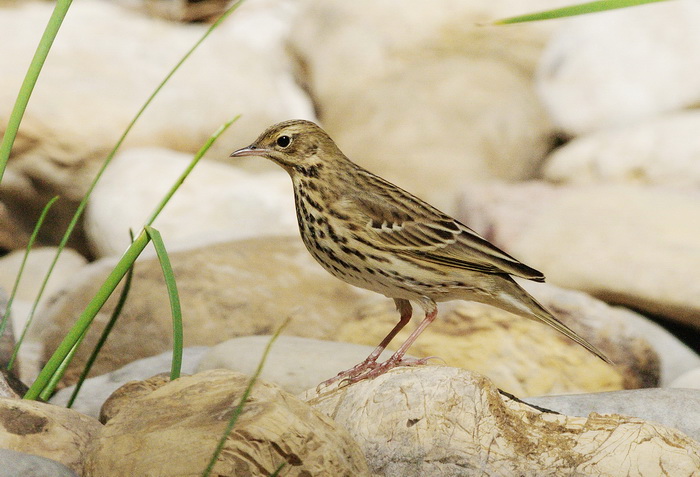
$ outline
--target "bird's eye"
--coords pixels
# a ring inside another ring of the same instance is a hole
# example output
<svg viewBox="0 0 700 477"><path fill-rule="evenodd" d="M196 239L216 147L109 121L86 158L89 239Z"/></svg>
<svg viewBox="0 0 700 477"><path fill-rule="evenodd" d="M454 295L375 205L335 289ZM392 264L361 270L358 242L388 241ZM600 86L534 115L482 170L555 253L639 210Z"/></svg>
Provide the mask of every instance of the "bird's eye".
<svg viewBox="0 0 700 477"><path fill-rule="evenodd" d="M283 135L278 138L276 142L279 147L284 148L288 147L289 146L291 142L291 138L287 135Z"/></svg>

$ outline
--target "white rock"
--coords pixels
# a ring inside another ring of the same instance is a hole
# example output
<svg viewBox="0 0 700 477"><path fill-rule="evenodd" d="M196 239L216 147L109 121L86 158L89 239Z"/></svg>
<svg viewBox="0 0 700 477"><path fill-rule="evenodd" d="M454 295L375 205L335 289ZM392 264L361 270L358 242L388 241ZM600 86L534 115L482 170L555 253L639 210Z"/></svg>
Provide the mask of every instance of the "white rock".
<svg viewBox="0 0 700 477"><path fill-rule="evenodd" d="M700 328L700 282L696 278L700 265L700 192L690 190L617 184L557 187L543 183L474 185L464 193L461 217L465 222L520 260L544 272L550 282L568 288L582 290L611 303L622 304Z"/></svg>
<svg viewBox="0 0 700 477"><path fill-rule="evenodd" d="M700 366L690 370L678 377L670 383L669 387L676 388L685 388L696 389L700 390Z"/></svg>
<svg viewBox="0 0 700 477"><path fill-rule="evenodd" d="M689 111L677 113L619 128L602 130L578 137L555 151L547 157L543 172L545 178L552 181L570 183L623 182L646 184L659 184L681 187L700 187L700 135L696 134L700 127L700 111Z"/></svg>
<svg viewBox="0 0 700 477"><path fill-rule="evenodd" d="M107 1L82 0L73 3L47 60L27 111L3 183L3 199L13 213L21 217L29 215L24 226L30 226L47 200L57 193L62 197L51 212L57 213L45 235L58 236L97 168L144 102L174 65L204 33L209 26L195 24L183 25L141 15ZM237 114L242 114L241 119L221 137L209 152L210 157L226 159L233 149L244 146L272 123L294 117L314 119L311 101L293 79L290 62L285 55L284 41L298 4L287 0L271 0L264 2L247 2L208 38L161 91L127 138L125 145L166 147L187 152L195 152L223 122ZM9 112L53 5L49 2L27 2L12 8L4 8L0 17L0 54L5 64L0 80L0 111Z"/></svg>
<svg viewBox="0 0 700 477"><path fill-rule="evenodd" d="M661 389L653 388L600 393L524 398L527 403L539 406L568 415L585 417L594 412L600 414L622 414L660 423L668 427L679 429L695 440L700 441L700 391L688 389Z"/></svg>
<svg viewBox="0 0 700 477"><path fill-rule="evenodd" d="M168 247L190 247L210 242L267 235L291 235L298 234L291 182L283 170L260 174L251 173L235 167L203 159L197 165L163 210L153 226L160 231ZM95 253L102 256L122 253L130 242L128 232L130 227L137 234L147 218L191 161L191 155L164 149L145 148L127 150L115 157L91 197L85 218L85 228Z"/></svg>
<svg viewBox="0 0 700 477"><path fill-rule="evenodd" d="M696 53L700 47L700 31L697 27L700 17L700 4L692 0L681 0L572 18L554 34L542 58L538 72L538 90L556 125L572 136L612 126L628 124L662 113L692 106L700 100L700 57Z"/></svg>
<svg viewBox="0 0 700 477"><path fill-rule="evenodd" d="M260 377L266 381L275 383L290 393L297 394L311 388L362 361L373 351L374 347L354 344L291 336L280 336L271 349ZM199 363L198 372L222 368L238 371L251 376L257 368L264 350L271 337L262 335L230 339L213 347L204 355ZM387 359L393 352L386 350L380 357L380 361Z"/></svg>

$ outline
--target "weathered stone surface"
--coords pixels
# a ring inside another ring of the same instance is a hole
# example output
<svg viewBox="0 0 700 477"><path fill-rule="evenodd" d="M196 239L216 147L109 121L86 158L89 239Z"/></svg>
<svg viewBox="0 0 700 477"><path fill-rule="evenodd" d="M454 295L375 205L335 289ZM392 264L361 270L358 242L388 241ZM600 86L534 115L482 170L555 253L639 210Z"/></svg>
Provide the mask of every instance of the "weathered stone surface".
<svg viewBox="0 0 700 477"><path fill-rule="evenodd" d="M324 390L319 396L311 389L305 396L308 402L343 426L360 444L374 475L391 476L424 475L458 476L467 475L635 475L646 476L669 475L693 475L700 466L700 444L679 431L648 421L616 414L602 415L594 413L584 418L542 412L523 403L501 396L493 384L482 376L454 368L434 367L397 368L382 376L339 389Z"/></svg>
<svg viewBox="0 0 700 477"><path fill-rule="evenodd" d="M700 6L697 2L685 0L619 10L599 15L585 15L566 21L565 25L554 34L541 60L538 75L538 90L553 119L558 126L571 135L633 123L666 112L694 106L700 98L700 58L695 53L700 47L700 31L696 28L700 15Z"/></svg>
<svg viewBox="0 0 700 477"><path fill-rule="evenodd" d="M185 346L212 345L233 337L272 333L288 315L294 316L284 333L322 339L333 338L342 322L355 315L362 306L383 298L376 294L355 288L329 276L308 253L298 237L288 238L277 237L246 240L216 244L201 248L170 253L170 257L177 282L183 313ZM130 294L121 316L94 367L92 375L104 374L141 358L155 355L170 350L172 337L170 307L158 260L152 257L139 261L136 266ZM113 267L116 259L108 258L91 264L60 294L35 327L36 339L44 341L46 357L55 349ZM118 290L98 315L64 378L65 384L72 384L78 376L87 356L110 316L117 299Z"/></svg>
<svg viewBox="0 0 700 477"><path fill-rule="evenodd" d="M15 219L30 231L44 204L55 195L61 195L42 231L42 238L48 241L61 236L69 218L102 161L147 98L171 69L205 32L209 25L185 25L147 17L107 1L86 1L73 4L49 55L27 110L0 189L0 196ZM125 146L158 146L194 153L224 121L239 113L243 116L209 151L209 157L222 159L272 123L292 117L314 118L312 103L294 80L283 43L298 6L295 1L247 2L204 42L161 91L127 138ZM49 2L22 2L14 8L4 8L0 17L0 55L6 64L0 79L0 111L9 112L53 5ZM81 239L80 228L74 233L76 242ZM0 131L8 119L0 116Z"/></svg>
<svg viewBox="0 0 700 477"><path fill-rule="evenodd" d="M539 162L551 144L552 128L532 88L531 73L551 25L533 24L504 28L481 26L476 23L521 12L524 7L516 2L474 2L450 1L438 9L417 0L405 1L399 9L393 3L369 1L318 0L308 3L291 34L291 43L299 60L302 77L314 97L323 126L351 159L440 207L451 209L456 192L465 179L502 178L512 180L532 177ZM552 3L545 2L528 3L529 8Z"/></svg>
<svg viewBox="0 0 700 477"><path fill-rule="evenodd" d="M0 447L44 457L60 462L78 474L83 475L84 457L103 426L96 420L72 410L38 402L8 398L0 398Z"/></svg>
<svg viewBox="0 0 700 477"><path fill-rule="evenodd" d="M620 128L602 130L576 138L550 154L545 161L543 172L545 178L551 181L565 183L584 183L617 182L640 184L663 185L678 187L700 187L700 137L696 134L700 127L700 111L683 111Z"/></svg>
<svg viewBox="0 0 700 477"><path fill-rule="evenodd" d="M526 398L526 403L546 408L567 415L586 417L591 413L604 414L622 414L632 416L659 423L667 427L675 428L680 430L696 441L700 440L700 390L666 388L668 389L653 388L589 394L577 394L554 396L545 396Z"/></svg>
<svg viewBox="0 0 700 477"><path fill-rule="evenodd" d="M680 190L672 188L617 184L557 187L542 183L521 184L485 184L468 188L463 195L462 220L519 259L544 272L550 282L565 287L585 291L610 303L621 304L700 328L700 282L696 278L700 265L700 219L700 193L695 190Z"/></svg>
<svg viewBox="0 0 700 477"><path fill-rule="evenodd" d="M285 171L279 170L264 174L250 173L231 165L201 160L184 182L153 224L161 233L169 249L185 247L189 248L207 242L239 239L267 235L292 235L298 233L291 182ZM151 148L129 149L116 156L92 194L86 211L85 226L93 251L99 256L121 254L130 244L128 229L139 230L156 207L192 160L191 155L165 149Z"/></svg>
<svg viewBox="0 0 700 477"><path fill-rule="evenodd" d="M207 465L249 380L247 376L230 371L214 370L168 382L159 378L151 387L146 380L130 398L125 396L106 424L86 463L86 477L106 477L148 475L156 469L164 475L199 476ZM368 476L367 466L357 444L335 423L300 400L272 385L258 380L213 470L213 476L271 475L282 462L286 464L282 475L297 476L319 475L324 476Z"/></svg>

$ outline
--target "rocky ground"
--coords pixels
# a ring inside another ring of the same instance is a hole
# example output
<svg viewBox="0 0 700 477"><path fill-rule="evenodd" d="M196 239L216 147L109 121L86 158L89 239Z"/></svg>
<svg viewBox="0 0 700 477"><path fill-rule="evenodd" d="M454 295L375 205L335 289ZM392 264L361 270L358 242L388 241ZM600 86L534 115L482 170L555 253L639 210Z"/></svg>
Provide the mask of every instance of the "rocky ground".
<svg viewBox="0 0 700 477"><path fill-rule="evenodd" d="M217 141L155 223L169 248L182 302L185 340L184 378L168 382L172 342L169 305L157 259L148 250L135 267L132 289L120 319L72 409L64 408L88 355L115 305L111 299L101 311L50 404L20 400L22 391L8 374L0 387L0 457L5 475L74 476L201 475L273 331L291 316L213 472L218 475L269 475L286 462L280 475L379 476L436 475L697 475L700 464L700 163L697 105L700 101L700 3L681 0L570 19L503 27L479 26L481 22L570 3L557 0L502 2L451 0L437 7L420 1L249 0L209 38L155 100L95 188L84 217L47 286L13 373L29 385L129 244L129 228L137 229L209 135L225 120L239 113L243 117ZM351 159L456 216L512 255L546 273L547 284L523 284L537 299L614 361L611 367L544 326L489 307L463 302L441 304L438 319L409 351L415 357L439 356L430 365L397 369L372 381L316 390L316 384L363 359L398 320L390 299L349 286L329 276L306 252L297 234L291 186L285 173L264 161L236 161L227 157L273 123L294 117L318 121ZM19 337L63 230L105 156L150 92L228 2L75 0L54 45L28 109L0 190L0 289L11 290L32 228L45 202L60 194L28 262L0 354L5 365L13 339ZM53 2L0 1L0 128L4 125Z"/></svg>

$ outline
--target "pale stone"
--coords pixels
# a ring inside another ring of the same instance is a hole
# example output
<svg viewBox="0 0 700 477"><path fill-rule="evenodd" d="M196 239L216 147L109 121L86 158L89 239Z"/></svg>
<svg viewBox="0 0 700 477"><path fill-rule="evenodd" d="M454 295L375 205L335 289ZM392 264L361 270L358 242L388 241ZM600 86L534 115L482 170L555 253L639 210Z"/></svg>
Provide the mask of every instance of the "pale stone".
<svg viewBox="0 0 700 477"><path fill-rule="evenodd" d="M130 381L146 379L157 374L170 371L173 355L172 350L156 356L137 360L117 370L85 380L76 399L70 408L81 413L99 419L101 407L114 391ZM188 347L183 349L181 374L194 374L202 357L209 348L205 347ZM65 407L75 389L75 385L71 385L56 392L49 401L52 404Z"/></svg>
<svg viewBox="0 0 700 477"><path fill-rule="evenodd" d="M646 476L669 475L692 475L700 466L700 444L677 430L634 417L592 414L585 418L542 412L522 402L502 396L488 379L468 371L440 366L395 369L384 375L348 386L324 390L320 395L311 389L304 397L309 403L347 429L361 446L373 475L391 476L428 475L454 476L471 475L635 475Z"/></svg>
<svg viewBox="0 0 700 477"><path fill-rule="evenodd" d="M700 99L700 57L694 53L700 48L700 31L697 27L700 16L700 4L691 0L681 0L634 8L629 8L593 15L585 15L567 20L564 26L555 33L541 59L537 84L540 95L556 124L571 136L614 126L629 124L666 112L694 106Z"/></svg>
<svg viewBox="0 0 700 477"><path fill-rule="evenodd" d="M90 477L107 477L149 475L156 469L163 475L199 476L207 465L249 381L249 376L225 370L214 370L168 382L157 378L153 386L147 386L148 380L128 399L121 400L120 407L107 422L86 461L86 475ZM297 398L264 381L257 381L213 469L212 476L271 475L282 463L286 463L281 475L296 476L322 475L335 476L369 476L365 460L357 445L341 427Z"/></svg>
<svg viewBox="0 0 700 477"><path fill-rule="evenodd" d="M476 2L450 1L437 8L417 0L402 3L400 7L390 2L319 0L308 3L291 35L291 43L299 59L301 73L315 99L323 126L351 159L442 208L452 208L457 187L467 178L478 179L497 177L512 180L532 177L541 159L551 145L552 129L530 81L534 65L551 25L520 25L506 28L481 25L477 23L522 12L523 6L517 2ZM529 2L528 8L556 2Z"/></svg>
<svg viewBox="0 0 700 477"><path fill-rule="evenodd" d="M5 449L0 449L0 477L77 477L79 476L67 467L53 460L31 454Z"/></svg>
<svg viewBox="0 0 700 477"><path fill-rule="evenodd" d="M286 317L293 317L284 333L322 339L332 339L342 322L357 314L359 309L366 304L386 299L375 293L358 289L332 277L316 263L297 237L271 237L214 244L201 248L170 253L179 292L183 316L185 346L213 345L233 337L257 334L269 334L280 326ZM92 376L106 373L139 359L170 350L172 341L172 320L161 268L156 258L149 254L136 264L130 294L122 313L93 368ZM44 342L45 358L56 348L114 266L116 259L110 257L90 264L58 295L30 332L35 340ZM64 384L74 383L116 303L119 288L97 316L64 377Z"/></svg>
<svg viewBox="0 0 700 477"><path fill-rule="evenodd" d="M53 207L53 218L42 230L42 239L49 240L61 236L68 220L99 166L144 102L171 69L205 32L209 25L185 25L147 17L106 1L75 1L60 30L33 94L2 182L2 198L16 219L30 231L41 209L50 198L57 194L62 197ZM279 0L263 2L246 2L203 43L161 91L127 138L125 146L160 146L191 153L197 151L222 123L237 114L243 115L209 150L209 157L226 159L233 149L244 146L270 124L294 117L314 119L312 103L293 79L291 64L285 53L284 42L298 6L296 2ZM9 112L50 13L55 6L50 2L28 2L13 8L4 8L0 17L0 55L5 63L0 85L0 111ZM0 126L8 120L3 116Z"/></svg>
<svg viewBox="0 0 700 477"><path fill-rule="evenodd" d="M550 181L568 183L585 183L616 182L692 187L700 187L700 136L696 133L700 128L700 111L688 111L673 114L628 126L614 129L607 129L584 135L574 139L548 156L544 165L543 176Z"/></svg>
<svg viewBox="0 0 700 477"><path fill-rule="evenodd" d="M678 388L687 388L700 390L700 367L696 367L679 376L674 380L670 383L669 387Z"/></svg>
<svg viewBox="0 0 700 477"><path fill-rule="evenodd" d="M48 458L61 463L79 475L83 475L84 460L90 447L102 428L101 424L96 420L72 410L34 401L6 398L0 398L0 447Z"/></svg>
<svg viewBox="0 0 700 477"><path fill-rule="evenodd" d="M591 413L606 414L621 414L638 417L680 430L696 441L700 440L700 391L687 389L664 389L654 388L589 394L577 394L558 396L531 397L524 400L529 404L540 406L564 414L585 417Z"/></svg>
<svg viewBox="0 0 700 477"><path fill-rule="evenodd" d="M168 248L192 247L207 242L239 239L265 235L292 235L298 232L291 182L285 171L277 170L262 174L251 173L229 165L205 161L200 161L174 195L153 224L160 232ZM115 157L91 196L85 216L85 228L93 250L99 256L122 254L130 243L128 229L138 231L162 199L191 162L191 155L164 149L148 148L127 150Z"/></svg>
<svg viewBox="0 0 700 477"><path fill-rule="evenodd" d="M462 212L458 215L466 223L520 260L542 271L552 283L569 288L583 290L608 302L626 305L700 328L700 282L696 278L700 265L700 195L699 191L620 184L556 186L541 183L521 184L485 184L468 188L463 195Z"/></svg>
<svg viewBox="0 0 700 477"><path fill-rule="evenodd" d="M356 344L291 336L280 336L270 350L260 377L265 380L276 384L292 394L297 394L316 386L320 383L361 362L374 350L375 346L364 346ZM198 370L203 371L213 369L228 369L247 374L253 374L258 366L264 351L272 336L266 335L234 338L214 346L204 355L199 363ZM379 359L381 361L389 358L392 352L386 349Z"/></svg>

